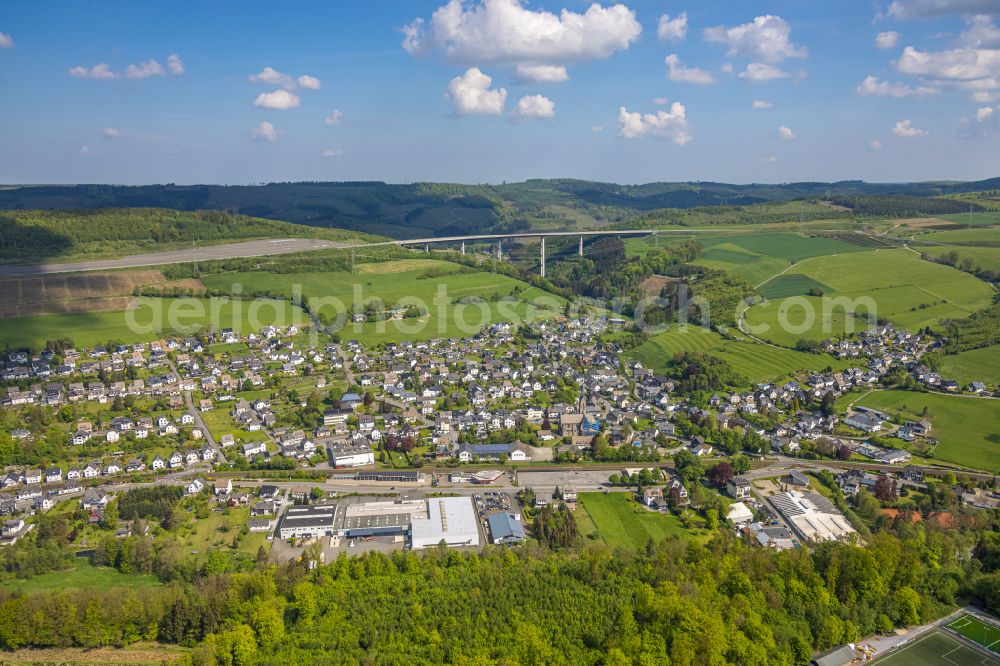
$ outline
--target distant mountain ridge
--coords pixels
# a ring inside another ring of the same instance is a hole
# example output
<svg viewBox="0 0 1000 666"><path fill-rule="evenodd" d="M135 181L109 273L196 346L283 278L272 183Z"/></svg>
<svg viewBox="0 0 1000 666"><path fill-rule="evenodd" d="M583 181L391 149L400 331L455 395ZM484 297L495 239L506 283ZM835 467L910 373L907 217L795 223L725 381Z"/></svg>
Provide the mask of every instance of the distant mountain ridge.
<svg viewBox="0 0 1000 666"><path fill-rule="evenodd" d="M241 214L323 227L335 227L400 238L564 226L597 226L618 223L636 214L667 208L686 209L719 205L740 206L814 198L844 201L856 197L937 197L1000 189L1000 177L971 182L943 181L908 183L870 183L862 181L733 184L713 182L658 182L630 185L571 179L542 179L494 185L473 185L438 183L391 184L376 181L271 183L262 185L38 185L8 186L0 189L0 209L75 209L151 207L184 210L238 210Z"/></svg>

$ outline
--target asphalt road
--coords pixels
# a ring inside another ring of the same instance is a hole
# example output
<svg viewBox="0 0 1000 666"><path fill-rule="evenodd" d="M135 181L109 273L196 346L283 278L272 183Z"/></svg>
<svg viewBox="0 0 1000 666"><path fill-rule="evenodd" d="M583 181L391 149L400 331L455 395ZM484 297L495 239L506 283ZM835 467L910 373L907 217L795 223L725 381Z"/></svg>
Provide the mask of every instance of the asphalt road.
<svg viewBox="0 0 1000 666"><path fill-rule="evenodd" d="M350 244L306 238L256 240L140 254L119 258L60 263L52 263L28 265L0 265L0 276L38 275L133 268L198 261L265 256L315 250L350 247Z"/></svg>

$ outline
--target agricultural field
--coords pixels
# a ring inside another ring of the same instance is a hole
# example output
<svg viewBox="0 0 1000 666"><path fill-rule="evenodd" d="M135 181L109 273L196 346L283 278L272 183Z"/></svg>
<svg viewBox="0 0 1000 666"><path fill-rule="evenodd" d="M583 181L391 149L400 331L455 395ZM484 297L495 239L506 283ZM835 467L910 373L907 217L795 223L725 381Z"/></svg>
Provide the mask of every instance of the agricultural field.
<svg viewBox="0 0 1000 666"><path fill-rule="evenodd" d="M616 492L612 493L580 493L579 499L606 544L612 548L621 547L631 549L643 549L651 538L656 541L676 537L696 537L708 535L708 531L703 529L689 529L684 527L679 518L673 515L649 511L632 498L631 493Z"/></svg>
<svg viewBox="0 0 1000 666"><path fill-rule="evenodd" d="M629 357L639 360L652 369L662 369L670 358L679 352L688 351L705 352L729 362L734 370L747 377L750 382L771 381L804 370L818 371L830 367L837 371L848 367L850 363L828 356L778 348L758 343L725 339L716 332L697 326L672 326L668 331L652 337L636 348L628 352Z"/></svg>
<svg viewBox="0 0 1000 666"><path fill-rule="evenodd" d="M1000 659L988 657L954 637L941 630L933 630L927 634L879 658L874 662L880 666L1000 666Z"/></svg>
<svg viewBox="0 0 1000 666"><path fill-rule="evenodd" d="M940 258L952 252L956 253L960 261L967 259L971 260L974 265L984 270L1000 271L1000 246L992 247L948 246L928 246L914 245L915 249L931 257Z"/></svg>
<svg viewBox="0 0 1000 666"><path fill-rule="evenodd" d="M787 261L773 256L769 256L743 248L736 243L724 242L706 248L693 264L717 270L723 270L746 279L752 285L757 285L785 269L788 265Z"/></svg>
<svg viewBox="0 0 1000 666"><path fill-rule="evenodd" d="M302 311L288 302L269 299L241 300L193 298L178 299L162 298L140 298L133 309L108 312L94 312L0 319L0 347L42 349L48 340L70 338L77 347L90 347L113 340L128 343L154 340L167 335L187 335L199 330L231 328L245 334L267 325L304 325L309 321Z"/></svg>
<svg viewBox="0 0 1000 666"><path fill-rule="evenodd" d="M46 590L59 590L71 588L92 589L108 589L113 587L136 588L162 585L155 576L139 574L123 574L110 567L98 567L91 564L88 558L78 558L78 563L72 568L68 570L43 574L26 579L13 579L0 582L0 590L8 592L15 591L28 593Z"/></svg>
<svg viewBox="0 0 1000 666"><path fill-rule="evenodd" d="M786 273L771 280L762 291L772 294L776 300L750 307L745 314L746 321L754 335L791 348L802 338L817 340L840 336L853 329L860 330L866 325L869 314L891 321L899 327L911 330L937 324L943 319L964 317L990 304L993 292L987 284L954 268L921 260L917 254L904 248L851 253L838 256L815 257L798 263ZM795 301L785 301L791 291L817 285L824 291L823 299L799 294ZM825 299L843 298L860 299L850 307Z"/></svg>
<svg viewBox="0 0 1000 666"><path fill-rule="evenodd" d="M858 404L880 410L909 420L930 419L933 425L932 435L939 441L933 453L935 459L963 466L1000 473L1000 458L996 455L1000 444L1000 403L997 399L894 390L873 392L860 399Z"/></svg>
<svg viewBox="0 0 1000 666"><path fill-rule="evenodd" d="M459 264L431 259L410 259L358 266L356 274L341 272L299 273L291 275L257 272L206 276L203 280L208 288L229 291L238 283L244 293L262 290L290 296L298 289L315 312L332 319L356 306L371 302L381 302L385 307L421 305L427 309L427 314L419 318L360 323L347 322L341 332L341 337L356 339L370 345L382 342L474 335L482 326L499 321L514 322L548 317L560 312L565 303L563 299L506 276L480 271L465 272ZM465 298L476 302L460 303Z"/></svg>
<svg viewBox="0 0 1000 666"><path fill-rule="evenodd" d="M1000 228L981 228L961 229L946 231L940 231L916 235L913 240L918 243L925 241L933 243L951 245L959 245L968 244L973 245L984 243L1000 246Z"/></svg>
<svg viewBox="0 0 1000 666"><path fill-rule="evenodd" d="M75 274L15 277L0 279L0 318L7 318L50 314L77 313L122 310L128 307L132 295L137 287L161 284L166 284L167 280L159 270L128 270L124 271L92 272Z"/></svg>
<svg viewBox="0 0 1000 666"><path fill-rule="evenodd" d="M957 354L941 355L938 370L943 378L957 381L963 388L973 381L978 381L990 386L996 386L1000 381L1000 346L995 345L988 347L961 352Z"/></svg>
<svg viewBox="0 0 1000 666"><path fill-rule="evenodd" d="M939 215L935 217L963 225L977 226L994 225L1000 224L1000 212L978 212L976 213L964 213Z"/></svg>

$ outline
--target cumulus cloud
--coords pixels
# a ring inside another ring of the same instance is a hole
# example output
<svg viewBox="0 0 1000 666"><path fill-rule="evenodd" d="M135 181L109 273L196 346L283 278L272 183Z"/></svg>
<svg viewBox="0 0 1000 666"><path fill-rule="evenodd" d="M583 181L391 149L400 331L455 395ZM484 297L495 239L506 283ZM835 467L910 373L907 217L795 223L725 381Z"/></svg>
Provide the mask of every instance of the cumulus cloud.
<svg viewBox="0 0 1000 666"><path fill-rule="evenodd" d="M660 41L678 41L682 40L686 37L688 20L686 11L673 18L666 14L662 15L659 19L657 34Z"/></svg>
<svg viewBox="0 0 1000 666"><path fill-rule="evenodd" d="M68 72L70 76L76 78L96 80L117 79L120 75L116 72L112 71L107 63L99 63L88 69L82 66L76 66L69 69Z"/></svg>
<svg viewBox="0 0 1000 666"><path fill-rule="evenodd" d="M418 18L403 28L403 48L412 55L423 55L438 51L451 61L463 64L484 63L560 63L608 57L618 51L625 50L640 34L642 29L632 10L621 4L605 7L594 2L583 14L564 9L558 15L544 10L533 11L525 8L523 0L484 0L468 3L461 0L450 0L435 11L429 20Z"/></svg>
<svg viewBox="0 0 1000 666"><path fill-rule="evenodd" d="M624 106L620 107L618 115L619 130L618 135L627 139L650 137L667 139L679 145L686 145L692 138L689 129L684 105L678 102L674 102L668 111L661 110L654 114L642 114L638 112L629 112Z"/></svg>
<svg viewBox="0 0 1000 666"><path fill-rule="evenodd" d="M703 85L715 83L714 77L706 70L694 67L683 67L677 54L670 54L665 59L668 69L667 76L669 80Z"/></svg>
<svg viewBox="0 0 1000 666"><path fill-rule="evenodd" d="M914 127L910 119L905 119L896 122L895 125L891 131L896 136L904 138L916 138L925 136L929 133L924 130Z"/></svg>
<svg viewBox="0 0 1000 666"><path fill-rule="evenodd" d="M117 128L109 127L105 127L102 132L102 137L107 141L115 141L121 137L121 132Z"/></svg>
<svg viewBox="0 0 1000 666"><path fill-rule="evenodd" d="M994 109L991 107L982 107L978 109L977 108L976 117L977 122L984 122L991 118L994 113Z"/></svg>
<svg viewBox="0 0 1000 666"><path fill-rule="evenodd" d="M14 48L14 43L12 37L8 34L0 32L0 48Z"/></svg>
<svg viewBox="0 0 1000 666"><path fill-rule="evenodd" d="M253 140L260 142L265 142L272 143L278 140L278 132L272 123L263 120L258 126L251 131L250 135Z"/></svg>
<svg viewBox="0 0 1000 666"><path fill-rule="evenodd" d="M965 46L976 48L993 48L1000 47L1000 29L989 15L977 15L967 18L967 29L959 36L959 43Z"/></svg>
<svg viewBox="0 0 1000 666"><path fill-rule="evenodd" d="M882 148L882 142L877 139L873 139L868 142L867 147L870 152L876 152Z"/></svg>
<svg viewBox="0 0 1000 666"><path fill-rule="evenodd" d="M770 155L764 158L763 157L763 161L767 163L773 163L777 162L777 158L773 155Z"/></svg>
<svg viewBox="0 0 1000 666"><path fill-rule="evenodd" d="M87 145L82 145L79 150L80 154L85 155L89 155L93 154L93 150Z"/></svg>
<svg viewBox="0 0 1000 666"><path fill-rule="evenodd" d="M598 133L603 132L604 128L602 125L593 125L590 130L594 133Z"/></svg>
<svg viewBox="0 0 1000 666"><path fill-rule="evenodd" d="M343 154L343 151L339 149L327 149L322 152L322 156L326 158L330 158L339 156Z"/></svg>
<svg viewBox="0 0 1000 666"><path fill-rule="evenodd" d="M773 108L773 103L769 101L765 100L753 100L752 104L752 108L756 110L764 110Z"/></svg>
<svg viewBox="0 0 1000 666"><path fill-rule="evenodd" d="M334 110L331 114L324 119L325 124L330 125L336 125L340 123L343 117L343 113L338 110Z"/></svg>
<svg viewBox="0 0 1000 666"><path fill-rule="evenodd" d="M919 97L940 92L938 88L927 86L912 87L902 83L891 83L887 81L881 80L874 76L867 76L855 89L856 94L862 96L887 96L900 98L905 97Z"/></svg>
<svg viewBox="0 0 1000 666"><path fill-rule="evenodd" d="M955 15L985 14L998 12L996 0L893 0L888 9L888 15L897 18L910 18Z"/></svg>
<svg viewBox="0 0 1000 666"><path fill-rule="evenodd" d="M522 64L516 66L514 79L516 83L555 83L568 81L569 77L568 72L564 66L548 65L540 65Z"/></svg>
<svg viewBox="0 0 1000 666"><path fill-rule="evenodd" d="M298 85L302 88L314 90L319 90L321 87L321 82L318 78L308 75L300 75L297 80Z"/></svg>
<svg viewBox="0 0 1000 666"><path fill-rule="evenodd" d="M728 46L728 56L744 56L754 60L768 62L779 62L787 58L805 58L809 51L804 47L793 44L790 38L791 28L781 17L773 15L757 16L752 22L731 27L718 26L705 29L703 33L705 41L712 43L719 43Z"/></svg>
<svg viewBox="0 0 1000 666"><path fill-rule="evenodd" d="M283 89L279 89L272 92L259 94L253 103L253 107L260 108L278 110L289 110L300 106L300 98L295 94Z"/></svg>
<svg viewBox="0 0 1000 666"><path fill-rule="evenodd" d="M743 72L738 73L738 78L746 80L760 82L789 77L790 73L770 64L758 63L750 63Z"/></svg>
<svg viewBox="0 0 1000 666"><path fill-rule="evenodd" d="M791 140L796 138L796 136L790 128L786 126L780 126L777 131L778 136L783 139L787 140Z"/></svg>
<svg viewBox="0 0 1000 666"><path fill-rule="evenodd" d="M727 62L720 66L721 71L725 73L730 74L734 72L734 64Z"/></svg>
<svg viewBox="0 0 1000 666"><path fill-rule="evenodd" d="M533 119L551 118L555 116L555 104L551 99L539 94L521 97L512 113L512 119Z"/></svg>
<svg viewBox="0 0 1000 666"><path fill-rule="evenodd" d="M880 49L890 49L895 47L898 43L901 37L900 33L893 31L886 31L878 34L875 38L874 42L876 47Z"/></svg>
<svg viewBox="0 0 1000 666"><path fill-rule="evenodd" d="M656 97L658 98L654 98L653 103L658 106L664 106L668 103L668 99L664 97Z"/></svg>
<svg viewBox="0 0 1000 666"><path fill-rule="evenodd" d="M179 56L175 54L170 54L167 59L167 67L172 75L180 75L185 72L185 68L183 62Z"/></svg>
<svg viewBox="0 0 1000 666"><path fill-rule="evenodd" d="M507 95L507 90L503 88L497 89L489 89L493 79L475 67L467 70L463 75L457 76L450 81L445 94L452 104L456 115L502 115Z"/></svg>
<svg viewBox="0 0 1000 666"><path fill-rule="evenodd" d="M976 91L971 94L971 99L978 103L990 103L1000 101L1000 92Z"/></svg>
<svg viewBox="0 0 1000 666"><path fill-rule="evenodd" d="M156 60L143 61L137 64L129 64L124 73L125 78L132 79L143 79L158 76L162 76L166 74L165 69Z"/></svg>
<svg viewBox="0 0 1000 666"><path fill-rule="evenodd" d="M897 70L903 73L923 78L937 84L970 90L995 90L1000 88L1000 49L993 49L962 47L939 51L920 51L908 45L898 60L894 63Z"/></svg>

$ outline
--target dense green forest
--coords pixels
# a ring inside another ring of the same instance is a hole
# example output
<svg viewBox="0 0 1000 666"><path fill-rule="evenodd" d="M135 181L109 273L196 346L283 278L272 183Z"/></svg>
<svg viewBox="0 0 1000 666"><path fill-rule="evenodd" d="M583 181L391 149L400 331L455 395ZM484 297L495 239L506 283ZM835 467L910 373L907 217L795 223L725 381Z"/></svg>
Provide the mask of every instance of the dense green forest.
<svg viewBox="0 0 1000 666"><path fill-rule="evenodd" d="M404 551L348 557L309 570L310 550L302 561L276 567L262 562L234 570L223 561L208 564L191 582L179 578L163 587L102 590L65 590L30 594L0 593L0 647L125 645L142 638L195 647L183 660L196 664L390 663L515 664L806 664L814 651L942 616L967 595L977 596L996 611L1000 606L1000 544L991 513L958 513L956 528L947 530L906 520L878 521L866 547L835 543L778 553L760 549L723 530L705 546L677 538L649 544L644 551L610 550L599 544L556 552L533 546L514 551L491 548L480 554L435 549L420 555ZM140 539L131 536L114 548L141 551ZM560 542L568 537L566 527L547 526Z"/></svg>
<svg viewBox="0 0 1000 666"><path fill-rule="evenodd" d="M850 209L854 215L869 217L878 217L901 218L925 215L950 214L985 210L979 204L968 201L961 201L953 199L904 196L858 196L854 197L832 197L832 203Z"/></svg>
<svg viewBox="0 0 1000 666"><path fill-rule="evenodd" d="M307 226L214 211L182 211L157 208L104 208L100 209L54 211L46 210L13 210L0 213L0 261L18 261L65 256L106 256L117 251L148 251L161 247L195 242L216 243L222 241L257 238L300 237L358 241L366 238L362 235L340 230L311 228Z"/></svg>

